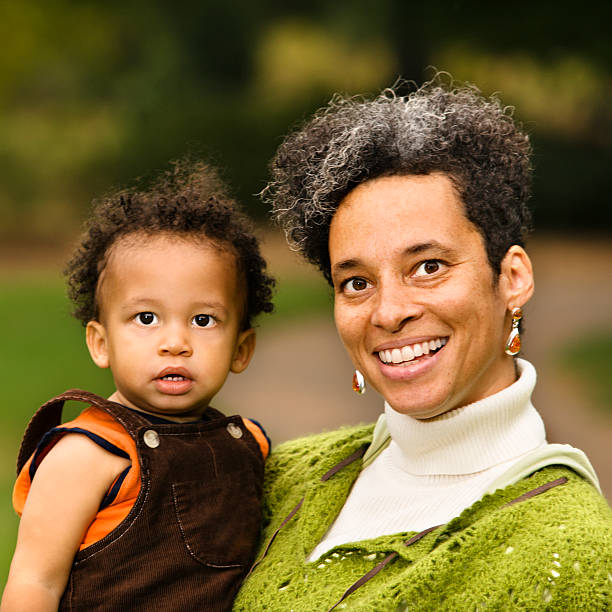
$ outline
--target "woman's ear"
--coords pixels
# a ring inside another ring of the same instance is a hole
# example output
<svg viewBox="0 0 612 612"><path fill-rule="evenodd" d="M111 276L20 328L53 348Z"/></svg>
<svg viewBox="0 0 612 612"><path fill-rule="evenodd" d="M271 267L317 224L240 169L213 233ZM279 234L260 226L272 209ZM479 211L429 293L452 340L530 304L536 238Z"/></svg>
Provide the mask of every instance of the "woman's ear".
<svg viewBox="0 0 612 612"><path fill-rule="evenodd" d="M240 333L230 368L231 371L235 373L239 373L245 370L249 363L254 352L256 341L256 333L254 329L249 329Z"/></svg>
<svg viewBox="0 0 612 612"><path fill-rule="evenodd" d="M87 323L86 330L86 342L91 358L96 365L101 368L109 368L109 361L106 330L100 322L93 320Z"/></svg>
<svg viewBox="0 0 612 612"><path fill-rule="evenodd" d="M525 250L520 245L513 245L508 250L501 263L500 281L499 286L508 308L510 310L517 307L522 307L531 297L534 291L534 284L533 271L531 261Z"/></svg>

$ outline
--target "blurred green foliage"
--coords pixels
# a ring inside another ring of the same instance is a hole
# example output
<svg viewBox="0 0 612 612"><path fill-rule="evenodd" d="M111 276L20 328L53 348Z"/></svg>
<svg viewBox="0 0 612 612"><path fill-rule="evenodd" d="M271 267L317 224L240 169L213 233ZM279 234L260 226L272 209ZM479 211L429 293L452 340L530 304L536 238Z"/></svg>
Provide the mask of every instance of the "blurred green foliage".
<svg viewBox="0 0 612 612"><path fill-rule="evenodd" d="M592 398L594 405L600 406L609 413L612 409L612 378L610 374L612 370L612 329L597 332L572 342L561 351L561 366L566 373L580 383L584 392Z"/></svg>
<svg viewBox="0 0 612 612"><path fill-rule="evenodd" d="M481 6L466 2L412 3L397 0L288 3L277 0L215 2L198 0L119 2L115 0L25 0L0 4L3 46L0 62L0 234L1 240L62 240L84 219L91 199L116 186L166 168L168 161L192 151L223 167L225 177L254 216L264 218L267 212L255 196L265 183L267 163L283 134L336 93L373 93L402 77L420 82L433 75L430 65L477 84L487 93L498 91L505 103L517 105L517 116L526 122L537 150L534 205L539 228L594 229L610 228L611 207L607 206L607 169L612 161L611 38L605 31L612 12L611 5L582 3L579 10L567 11L550 2Z"/></svg>

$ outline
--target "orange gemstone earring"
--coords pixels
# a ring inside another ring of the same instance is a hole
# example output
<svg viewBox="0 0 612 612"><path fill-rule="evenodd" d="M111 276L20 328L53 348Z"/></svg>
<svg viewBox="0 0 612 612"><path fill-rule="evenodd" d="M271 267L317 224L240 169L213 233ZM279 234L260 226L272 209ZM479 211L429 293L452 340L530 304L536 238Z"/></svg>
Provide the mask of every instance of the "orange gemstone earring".
<svg viewBox="0 0 612 612"><path fill-rule="evenodd" d="M352 390L361 395L365 393L366 389L366 385L365 380L362 374L359 370L355 370L353 375L352 384Z"/></svg>
<svg viewBox="0 0 612 612"><path fill-rule="evenodd" d="M515 356L521 351L521 341L519 329L518 330L519 322L523 318L522 308L514 308L511 313L512 319L512 327L505 346L505 353L510 356Z"/></svg>

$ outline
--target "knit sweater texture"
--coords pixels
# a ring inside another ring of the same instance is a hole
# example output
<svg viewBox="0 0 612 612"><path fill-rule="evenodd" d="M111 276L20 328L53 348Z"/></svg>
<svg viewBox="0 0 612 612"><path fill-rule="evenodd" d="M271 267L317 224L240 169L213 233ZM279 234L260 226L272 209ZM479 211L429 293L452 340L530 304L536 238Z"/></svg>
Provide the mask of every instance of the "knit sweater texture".
<svg viewBox="0 0 612 612"><path fill-rule="evenodd" d="M514 474L514 466L534 454L545 455L557 449L546 443L543 421L531 402L531 396L536 383L536 372L534 366L522 359L516 359L517 379L513 384L493 395L443 414L425 422L395 411L388 403L375 428L374 439L380 438L386 428L386 446L360 473L340 513L328 532L308 558L313 561L336 545L411 530L418 532L430 527L448 522L487 493L517 481L523 476ZM591 467L587 459L579 450L565 447L582 459L586 466ZM367 451L372 453L374 444Z"/></svg>
<svg viewBox="0 0 612 612"><path fill-rule="evenodd" d="M356 459L325 481L320 478L335 465L372 441L373 425L342 429L285 443L273 451L266 465L264 531L260 560L241 589L233 609L246 612L269 611L319 612L332 609L357 611L448 610L607 610L612 608L612 511L593 485L566 466L556 465L544 467L530 476L487 495L444 525L414 540L415 532L404 532L336 546L312 563L307 558L340 512L363 463ZM375 575L342 599L347 589L394 551L397 555ZM560 478L562 483L532 497L507 505L531 490ZM261 557L273 534L303 497L302 506L278 533L265 555Z"/></svg>

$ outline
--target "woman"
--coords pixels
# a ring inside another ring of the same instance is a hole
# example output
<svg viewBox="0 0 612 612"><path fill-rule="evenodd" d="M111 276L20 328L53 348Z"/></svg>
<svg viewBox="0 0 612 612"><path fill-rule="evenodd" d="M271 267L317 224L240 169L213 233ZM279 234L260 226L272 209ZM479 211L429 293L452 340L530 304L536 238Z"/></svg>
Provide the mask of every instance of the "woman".
<svg viewBox="0 0 612 612"><path fill-rule="evenodd" d="M568 446L547 444L542 420L529 401L536 379L534 366L514 356L519 352L521 310L533 293L532 265L523 245L530 219L527 207L531 174L529 140L497 100L483 98L474 87L451 88L433 81L404 98L387 91L374 100L335 99L300 130L286 138L272 163L273 180L265 192L290 239L334 287L336 327L356 368L354 388L361 392L366 381L385 398L384 413L375 426L348 428L287 443L275 450L267 466L265 545L235 604L237 610L349 610L609 609L611 585L612 515L598 488L597 478L583 452Z"/></svg>

